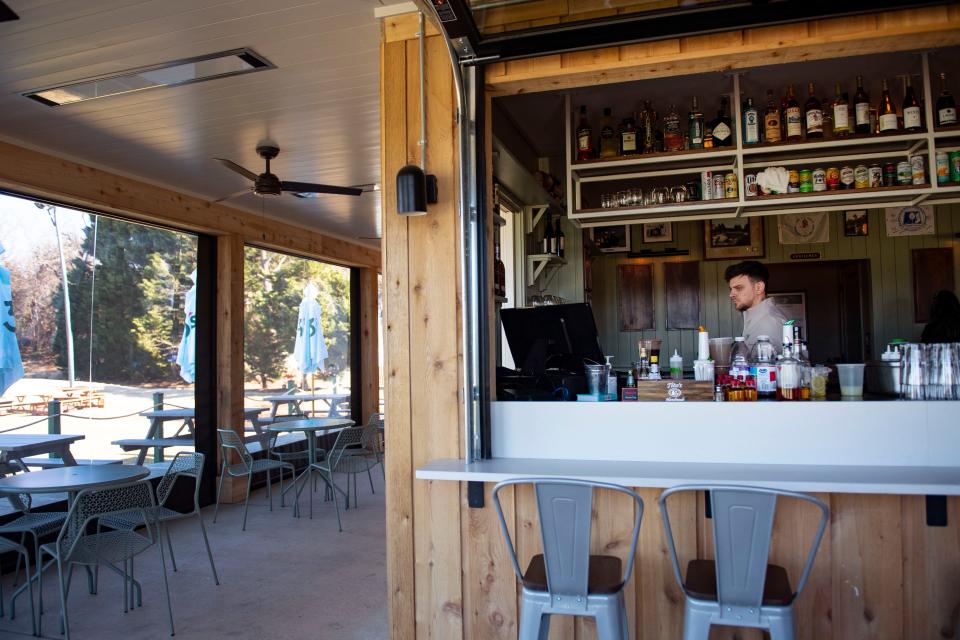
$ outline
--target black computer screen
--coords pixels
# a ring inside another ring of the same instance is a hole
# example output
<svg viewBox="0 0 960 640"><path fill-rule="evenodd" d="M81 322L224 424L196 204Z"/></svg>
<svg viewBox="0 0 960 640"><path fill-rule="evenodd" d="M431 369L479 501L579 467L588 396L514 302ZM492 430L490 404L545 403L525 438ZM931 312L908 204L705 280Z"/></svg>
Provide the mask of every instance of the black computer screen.
<svg viewBox="0 0 960 640"><path fill-rule="evenodd" d="M557 369L582 374L584 359L599 363L604 362L595 321L591 307L588 302L523 308L509 308L501 310L501 318L508 344L517 367L525 373L538 374L550 369Z"/></svg>

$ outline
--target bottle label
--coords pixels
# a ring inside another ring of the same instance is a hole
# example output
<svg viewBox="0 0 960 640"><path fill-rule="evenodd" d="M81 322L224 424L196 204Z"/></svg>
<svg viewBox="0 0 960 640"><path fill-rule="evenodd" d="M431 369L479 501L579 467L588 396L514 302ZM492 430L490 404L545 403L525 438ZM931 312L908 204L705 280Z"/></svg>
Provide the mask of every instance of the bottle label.
<svg viewBox="0 0 960 640"><path fill-rule="evenodd" d="M589 133L583 133L578 136L578 151L591 151L591 146L590 137Z"/></svg>
<svg viewBox="0 0 960 640"><path fill-rule="evenodd" d="M755 379L758 393L775 393L777 388L777 377L775 365L759 364L756 367Z"/></svg>
<svg viewBox="0 0 960 640"><path fill-rule="evenodd" d="M855 106L856 126L864 125L869 125L870 119L870 108L869 103L857 103Z"/></svg>
<svg viewBox="0 0 960 640"><path fill-rule="evenodd" d="M892 114L884 114L880 116L880 121L879 128L881 132L896 130L898 127L898 121L896 113Z"/></svg>
<svg viewBox="0 0 960 640"><path fill-rule="evenodd" d="M744 132L745 142L750 144L759 142L759 131L758 112L755 110L747 110L745 113L745 123Z"/></svg>
<svg viewBox="0 0 960 640"><path fill-rule="evenodd" d="M713 130L713 138L717 141L722 141L726 140L730 137L731 131L730 127L721 121L720 123L715 126Z"/></svg>
<svg viewBox="0 0 960 640"><path fill-rule="evenodd" d="M811 109L806 112L806 121L808 133L813 133L822 132L823 120L823 114L821 109Z"/></svg>
<svg viewBox="0 0 960 640"><path fill-rule="evenodd" d="M921 112L918 106L905 108L903 111L904 128L921 128Z"/></svg>
<svg viewBox="0 0 960 640"><path fill-rule="evenodd" d="M798 137L802 135L802 122L799 107L788 107L786 111L786 121L787 137Z"/></svg>
<svg viewBox="0 0 960 640"><path fill-rule="evenodd" d="M848 104L842 104L834 105L833 109L834 121L834 129L840 131L846 130L848 127L848 121L849 117L848 110Z"/></svg>
<svg viewBox="0 0 960 640"><path fill-rule="evenodd" d="M946 125L956 124L957 120L956 107L946 107L938 110L939 125L943 126Z"/></svg>
<svg viewBox="0 0 960 640"><path fill-rule="evenodd" d="M765 117L765 137L767 142L776 142L780 140L780 122L779 113L768 113Z"/></svg>
<svg viewBox="0 0 960 640"><path fill-rule="evenodd" d="M703 123L701 120L693 120L690 125L689 130L689 135L691 144L698 145L702 145L704 136Z"/></svg>
<svg viewBox="0 0 960 640"><path fill-rule="evenodd" d="M636 143L636 136L635 132L623 132L621 136L622 140L623 153L635 153L637 148Z"/></svg>

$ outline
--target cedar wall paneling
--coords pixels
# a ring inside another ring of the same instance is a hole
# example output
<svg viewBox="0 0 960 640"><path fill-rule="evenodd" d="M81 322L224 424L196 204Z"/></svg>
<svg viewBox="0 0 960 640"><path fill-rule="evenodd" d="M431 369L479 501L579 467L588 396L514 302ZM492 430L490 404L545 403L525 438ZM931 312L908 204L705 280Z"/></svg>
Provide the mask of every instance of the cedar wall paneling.
<svg viewBox="0 0 960 640"><path fill-rule="evenodd" d="M424 218L408 219L396 215L393 177L402 165L418 160L417 42L389 36L413 36L403 20L394 19L386 26L381 62L386 396L388 595L391 637L479 640L516 637L518 591L487 488L485 509L467 509L465 488L454 483L415 481L415 468L433 458L462 456L459 368L457 217L454 200L456 157L453 100L446 51L437 37L427 39L428 170L438 176L441 199ZM831 522L809 583L797 606L799 639L908 638L950 638L960 610L959 498L948 499L949 527L926 527L922 497L834 495L830 495ZM827 259L860 257L872 259L876 343L914 330L910 300L909 248L951 246L953 233L960 230L960 210L940 208L937 236L890 240L884 236L879 212L871 212L869 238L843 238L832 213L832 243L815 248ZM682 627L682 603L665 550L656 490L640 489L646 508L628 606L635 638L679 638ZM600 495L594 513L594 549L624 557L633 510L614 495ZM712 551L701 498L688 497L670 505L683 566L693 556L709 557ZM504 492L504 508L522 566L541 548L532 491L519 488ZM816 523L798 508L784 508L777 526L772 554L797 580L804 550L799 548ZM701 307L705 325L733 334L735 318L722 286L723 262L701 262ZM594 260L594 293L610 299L619 257L609 256ZM557 617L549 637L578 640L593 637L593 624ZM703 245L700 225L676 224L673 231L679 245L691 247L691 256L675 260L699 260ZM670 331L663 336L670 345L679 343L688 359L694 350L692 331ZM630 345L639 335L620 336L616 330L618 362L629 361ZM629 49L638 61L658 54L666 44L653 43ZM768 261L786 261L790 251L774 244L766 249ZM717 628L711 638L755 638L748 632ZM655 268L657 308L663 311L662 269ZM534 73L556 60L523 60ZM582 269L570 269L571 285L582 290ZM766 220L767 239L776 239L774 218ZM833 22L828 38L840 38L844 31ZM883 16L869 16L870 29L883 22ZM863 21L856 17L848 24L859 30ZM580 236L566 228L568 243ZM808 37L820 28L810 23ZM601 332L613 316L601 320Z"/></svg>

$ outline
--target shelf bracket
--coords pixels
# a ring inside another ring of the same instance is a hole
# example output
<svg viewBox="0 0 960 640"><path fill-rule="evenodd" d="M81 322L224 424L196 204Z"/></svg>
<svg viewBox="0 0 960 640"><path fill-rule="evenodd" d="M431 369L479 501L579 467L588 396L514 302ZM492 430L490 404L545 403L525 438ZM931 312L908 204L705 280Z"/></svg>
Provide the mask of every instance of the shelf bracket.
<svg viewBox="0 0 960 640"><path fill-rule="evenodd" d="M916 206L929 198L931 194L927 193L928 194L923 194L919 195L911 201L911 206Z"/></svg>
<svg viewBox="0 0 960 640"><path fill-rule="evenodd" d="M532 233L541 219L549 209L549 204L537 204L535 205L528 205L524 207L526 230L527 233Z"/></svg>
<svg viewBox="0 0 960 640"><path fill-rule="evenodd" d="M927 145L928 141L924 138L925 139L918 140L911 146L908 148L907 153L908 156L915 153L920 147Z"/></svg>
<svg viewBox="0 0 960 640"><path fill-rule="evenodd" d="M531 258L531 269L528 271L527 286L533 286L541 273L542 273L549 263L547 260L538 260L534 258Z"/></svg>

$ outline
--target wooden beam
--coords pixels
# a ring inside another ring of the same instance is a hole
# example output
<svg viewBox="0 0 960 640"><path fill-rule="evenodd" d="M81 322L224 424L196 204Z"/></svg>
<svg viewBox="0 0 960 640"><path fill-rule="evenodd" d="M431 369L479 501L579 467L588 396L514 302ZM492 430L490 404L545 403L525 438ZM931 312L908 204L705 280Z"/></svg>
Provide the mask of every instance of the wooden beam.
<svg viewBox="0 0 960 640"><path fill-rule="evenodd" d="M243 400L244 396L244 243L241 237L234 235L217 236L216 286L217 306L216 338L217 342L217 428L231 428L243 439L244 431ZM232 502L243 501L246 489L246 478L224 478L226 485L221 501ZM237 459L231 462L241 462Z"/></svg>
<svg viewBox="0 0 960 640"><path fill-rule="evenodd" d="M168 189L4 142L0 142L0 187L29 196L48 199L70 205L118 215L140 221L176 227L185 230L215 235L232 234L248 243L349 266L380 268L380 253L377 249L343 240L309 229L273 219L269 219Z"/></svg>
<svg viewBox="0 0 960 640"><path fill-rule="evenodd" d="M360 340L361 392L362 403L361 408L361 416L365 421L372 414L379 411L380 380L378 339L379 335L379 275L376 269L366 268L360 270L360 336L356 338Z"/></svg>

